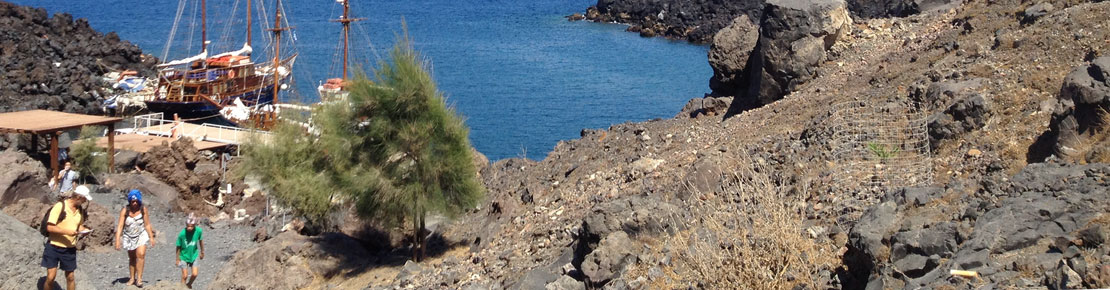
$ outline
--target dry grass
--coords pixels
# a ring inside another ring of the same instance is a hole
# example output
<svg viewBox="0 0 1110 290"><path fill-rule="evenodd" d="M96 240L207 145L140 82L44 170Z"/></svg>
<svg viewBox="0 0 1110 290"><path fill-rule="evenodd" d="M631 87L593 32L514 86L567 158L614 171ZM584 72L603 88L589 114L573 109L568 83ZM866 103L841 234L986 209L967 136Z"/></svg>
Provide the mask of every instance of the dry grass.
<svg viewBox="0 0 1110 290"><path fill-rule="evenodd" d="M662 266L663 277L651 279L651 289L673 289L691 286L707 289L793 289L797 286L805 285L814 288L826 278L818 275L821 270L834 268L838 257L830 242L824 243L811 239L803 226L804 216L800 198L786 196L786 185L776 185L765 169L748 162L735 173L736 186L730 187L723 196L706 196L700 204L692 205L693 216L703 217L698 220L685 222L690 226L653 247L661 252L651 253L660 256L668 255L672 257L672 263ZM654 265L635 265L626 275L638 275Z"/></svg>
<svg viewBox="0 0 1110 290"><path fill-rule="evenodd" d="M1081 136L1073 154L1069 154L1068 160L1074 161L1081 164L1092 163L1110 163L1110 152L1104 150L1106 146L1110 146L1110 113L1105 108L1101 108L1096 112L1098 120L1096 126L1089 135Z"/></svg>

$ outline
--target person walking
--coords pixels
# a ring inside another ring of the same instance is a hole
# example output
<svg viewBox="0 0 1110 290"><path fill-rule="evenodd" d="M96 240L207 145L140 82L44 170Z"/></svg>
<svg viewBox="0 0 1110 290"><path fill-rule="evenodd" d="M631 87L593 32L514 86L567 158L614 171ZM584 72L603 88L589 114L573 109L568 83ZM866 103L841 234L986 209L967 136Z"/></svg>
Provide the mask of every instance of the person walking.
<svg viewBox="0 0 1110 290"><path fill-rule="evenodd" d="M204 259L204 244L202 238L202 230L196 226L197 220L194 214L190 213L187 218L186 223L186 227L178 235L176 243L177 251L175 265L181 268L181 274L182 282L186 287L191 288L198 275L198 268L196 264L199 259ZM188 273L191 268L192 276Z"/></svg>
<svg viewBox="0 0 1110 290"><path fill-rule="evenodd" d="M74 189L73 186L76 180L79 176L79 172L72 168L72 163L67 160L64 164L64 168L53 178L51 187L57 194L65 194Z"/></svg>
<svg viewBox="0 0 1110 290"><path fill-rule="evenodd" d="M154 233L149 218L147 208L143 205L141 191L133 188L127 195L128 205L121 210L115 237L115 249L120 250L122 248L128 252L129 264L129 280L127 285L143 286L143 273L145 261L145 255L148 242L151 248L155 247Z"/></svg>
<svg viewBox="0 0 1110 290"><path fill-rule="evenodd" d="M84 224L88 214L81 206L87 202L91 201L90 190L84 185L77 187L70 196L52 207L47 215L46 228L48 241L44 246L44 251L41 266L47 269L46 276L41 289L52 290L59 267L64 272L67 284L67 289L72 290L76 289L76 282L74 272L77 268L76 249L78 237L92 232Z"/></svg>

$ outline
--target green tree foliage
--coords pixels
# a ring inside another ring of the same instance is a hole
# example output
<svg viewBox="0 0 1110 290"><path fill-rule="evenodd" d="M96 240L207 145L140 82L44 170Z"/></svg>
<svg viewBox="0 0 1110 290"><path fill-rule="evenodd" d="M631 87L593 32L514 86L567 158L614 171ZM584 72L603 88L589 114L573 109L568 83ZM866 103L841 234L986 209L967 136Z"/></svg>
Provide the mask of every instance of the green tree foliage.
<svg viewBox="0 0 1110 290"><path fill-rule="evenodd" d="M81 129L78 140L74 142L70 149L69 156L73 166L80 173L80 181L83 183L87 182L89 177L98 175L107 171L109 165L108 162L106 149L96 146L96 140L106 128L99 126L86 126Z"/></svg>
<svg viewBox="0 0 1110 290"><path fill-rule="evenodd" d="M307 133L303 126L290 123L279 124L273 132L272 140L267 143L253 142L244 147L245 162L240 172L256 174L272 188L276 198L311 219L319 219L328 214L334 201L351 200L360 216L393 225L411 222L414 227L414 238L420 247L425 215L432 213L453 217L476 205L485 191L478 179L468 138L468 129L453 108L446 105L445 100L408 38L404 35L392 51L389 60L380 63L372 81L363 73L347 83L348 96L324 99L314 110Z"/></svg>

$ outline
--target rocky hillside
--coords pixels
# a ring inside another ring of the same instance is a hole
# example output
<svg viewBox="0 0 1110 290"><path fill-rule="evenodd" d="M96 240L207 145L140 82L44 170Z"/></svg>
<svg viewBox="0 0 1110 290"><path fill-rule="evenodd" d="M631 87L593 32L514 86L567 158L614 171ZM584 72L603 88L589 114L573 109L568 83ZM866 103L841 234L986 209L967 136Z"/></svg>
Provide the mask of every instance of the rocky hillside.
<svg viewBox="0 0 1110 290"><path fill-rule="evenodd" d="M0 247L0 253L4 258L4 262L0 264L0 274L5 278L0 280L0 289L24 289L35 288L35 285L40 285L46 271L39 265L42 259L43 245L41 236L36 230L5 214L0 214L0 236L4 242L4 247ZM97 289L92 287L89 278L80 268L76 272L77 286L82 289ZM64 275L59 275L55 281L55 289L63 289L66 281Z"/></svg>
<svg viewBox="0 0 1110 290"><path fill-rule="evenodd" d="M49 17L45 9L19 6L0 0L0 112L34 109L46 109L70 112L97 114L103 112L101 106L104 99L111 95L110 85L101 81L101 76L110 71L136 70L144 75L151 76L156 59L143 53L137 46L122 40L114 33L103 34L92 29L84 18L75 20L70 14L61 13Z"/></svg>
<svg viewBox="0 0 1110 290"><path fill-rule="evenodd" d="M837 20L847 3L831 1L770 1L761 19L748 21L759 29L743 28L731 34L752 51L739 75L756 75L761 85L775 86L774 94L736 94L732 105L736 114L724 120L712 115L720 110L720 97L693 101L677 119L615 125L605 130L583 130L581 139L562 142L542 161L514 159L498 161L481 173L490 191L490 201L471 214L441 229L447 240L465 243L469 252L432 259L417 269L425 282L392 281L394 286L439 287L497 286L509 288L645 288L724 287L789 288L801 285L812 288L915 287L1039 286L1044 287L1107 287L1099 276L1106 263L1096 238L1079 238L1105 229L1105 205L1087 202L1106 197L1105 165L1081 166L1062 161L1063 153L1046 159L1052 164L1037 164L1064 146L1052 132L1067 132L1088 149L1075 162L1099 162L1107 130L1091 113L1107 108L1101 56L1110 48L1104 20L1110 13L1110 3L1075 1L1020 2L1014 1L973 2L901 18ZM906 189L841 177L848 165L837 154L837 109L848 101L870 106L908 103L922 111L929 132L919 137L928 144L926 187ZM948 275L951 269L978 271L978 278L967 279ZM1047 228L1061 219L1073 220L1058 228ZM1017 262L1012 259L1034 253L1040 256ZM998 224L1002 220L1021 220L1027 223Z"/></svg>
<svg viewBox="0 0 1110 290"><path fill-rule="evenodd" d="M1105 244L1110 227L1110 169L1105 148L1110 148L1108 63L1110 2L1055 0L1029 3L1016 0L974 1L936 10L920 9L926 2L913 2L921 12L901 18L864 18L854 3L831 0L772 0L760 6L761 15L729 19L730 28L715 35L710 63L731 70L720 75L721 94L692 100L676 118L583 130L579 139L560 142L544 160L510 159L497 161L480 171L489 199L457 220L429 219L430 258L421 262L403 262L409 250L386 229L376 245L338 233L311 236L283 233L235 254L212 282L220 288L259 289L291 287L324 288L579 289L720 289L1051 288L1110 288L1110 255ZM847 126L860 136L880 135L914 126L925 130L904 136L926 145L905 150L853 143L843 137ZM858 120L903 115L891 105L913 108L915 124L866 124ZM902 182L884 179L885 173L912 169L921 174ZM233 279L261 262L267 270L248 280ZM867 166L862 172L844 152L864 152ZM878 108L870 114L850 114L860 108ZM972 271L970 276L952 276L951 270ZM889 161L899 158L917 160L913 164ZM191 183L169 182L177 188Z"/></svg>

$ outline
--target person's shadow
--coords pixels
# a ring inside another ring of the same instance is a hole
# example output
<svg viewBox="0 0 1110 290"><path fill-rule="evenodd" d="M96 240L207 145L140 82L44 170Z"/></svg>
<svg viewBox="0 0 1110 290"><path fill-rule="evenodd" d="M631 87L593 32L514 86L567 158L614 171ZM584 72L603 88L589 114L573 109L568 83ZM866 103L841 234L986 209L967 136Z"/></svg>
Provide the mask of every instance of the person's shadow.
<svg viewBox="0 0 1110 290"><path fill-rule="evenodd" d="M52 283L52 289L64 289L63 286L58 283L58 278L61 278L63 282L65 278L64 276L60 277L56 277L54 281ZM40 278L36 284L38 287L37 289L41 290L44 289L45 276L41 277Z"/></svg>

